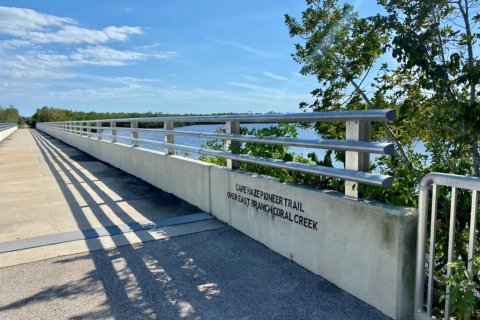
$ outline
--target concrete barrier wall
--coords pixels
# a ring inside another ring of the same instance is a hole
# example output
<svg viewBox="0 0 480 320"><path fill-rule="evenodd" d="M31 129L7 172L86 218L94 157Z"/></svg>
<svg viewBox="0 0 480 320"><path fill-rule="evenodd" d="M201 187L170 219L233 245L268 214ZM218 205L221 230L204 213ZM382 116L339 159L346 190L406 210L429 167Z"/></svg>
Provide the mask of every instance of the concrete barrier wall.
<svg viewBox="0 0 480 320"><path fill-rule="evenodd" d="M284 256L292 260L373 306L394 319L411 319L413 310L414 269L417 217L414 210L348 199L337 193L281 183L276 179L233 171L198 161L175 156L167 156L162 153L84 137L39 127L45 132L97 158L140 178L197 206Z"/></svg>
<svg viewBox="0 0 480 320"><path fill-rule="evenodd" d="M18 127L16 126L13 127L5 130L0 131L0 142L7 138L10 135L18 129Z"/></svg>

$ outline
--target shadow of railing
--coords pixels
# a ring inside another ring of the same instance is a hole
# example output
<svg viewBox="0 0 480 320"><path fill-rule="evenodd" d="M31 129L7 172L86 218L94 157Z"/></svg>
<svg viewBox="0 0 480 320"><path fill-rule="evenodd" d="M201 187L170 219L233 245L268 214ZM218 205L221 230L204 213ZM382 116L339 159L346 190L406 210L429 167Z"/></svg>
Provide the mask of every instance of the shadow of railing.
<svg viewBox="0 0 480 320"><path fill-rule="evenodd" d="M36 294L0 308L0 311L19 308L32 303L40 303L61 297L65 298L85 294L89 294L91 290L101 290L105 292L109 312L122 318L126 318L124 313L142 315L147 319L155 319L161 316L161 312L176 313L178 317L188 316L194 313L194 309L190 303L181 298L181 290L172 284L172 280L167 273L152 256L152 261L145 261L145 257L135 254L135 250L131 250L128 255L122 255L122 249L117 248L106 251L101 250L89 254L63 260L60 263L70 262L74 259L85 259L92 260L95 266L95 270L89 273L81 280L59 286L52 286ZM115 225L119 223L128 224L136 221L111 197L111 193L121 199L131 197L130 191L118 188L111 188L105 182L102 188L97 185L98 180L92 179L93 174L70 158L62 149L68 146L37 131L31 130L32 135L57 183L67 201L78 226L82 230L89 230L89 237L94 229L91 220L96 220L103 226L109 226L115 235L112 239L116 245L122 245L130 241L121 231L115 229ZM144 183L136 182L136 187L141 187L144 192L150 192L165 200L165 210L176 208L176 215L199 212L200 210L178 199ZM162 270L164 293L172 310L159 310L151 299L145 298L144 288L151 288L151 282L157 280L159 270ZM102 245L99 238L89 238L86 243L90 250L94 250ZM141 241L150 241L155 239L151 234L145 232L137 235ZM81 153L81 161L90 160L88 155ZM97 317L101 314L85 314L81 317ZM85 210L91 211L93 216L87 217ZM136 208L137 213L141 214L141 208ZM117 170L117 174L124 174ZM137 249L142 245L136 245Z"/></svg>

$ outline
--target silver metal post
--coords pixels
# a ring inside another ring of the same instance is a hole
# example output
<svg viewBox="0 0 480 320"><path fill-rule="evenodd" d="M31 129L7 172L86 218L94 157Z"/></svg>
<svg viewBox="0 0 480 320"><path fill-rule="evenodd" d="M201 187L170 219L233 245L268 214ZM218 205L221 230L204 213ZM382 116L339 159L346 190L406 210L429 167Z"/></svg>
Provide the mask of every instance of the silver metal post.
<svg viewBox="0 0 480 320"><path fill-rule="evenodd" d="M367 142L370 141L370 121L346 121L346 140L363 141ZM345 164L346 169L365 172L369 171L369 153L346 151ZM363 190L362 186L355 182L349 181L345 181L345 194L347 197L358 198L362 197Z"/></svg>
<svg viewBox="0 0 480 320"><path fill-rule="evenodd" d="M430 240L429 267L428 280L427 303L427 313L430 317L432 314L433 290L434 271L435 251L436 233L436 229L438 194L438 185L434 184L433 186L432 197L431 220L430 231Z"/></svg>
<svg viewBox="0 0 480 320"><path fill-rule="evenodd" d="M424 177L420 184L418 208L418 220L417 243L416 271L415 284L414 316L417 320L423 311L424 295L425 265L425 252L426 242L427 222L429 194L428 194L431 181L428 177Z"/></svg>
<svg viewBox="0 0 480 320"><path fill-rule="evenodd" d="M225 151L228 151L234 154L240 154L240 145L239 141L225 140ZM226 133L229 134L240 134L240 125L238 121L227 121L226 124ZM238 169L239 167L239 162L235 160L229 159L227 159L227 168L232 170L234 169Z"/></svg>
<svg viewBox="0 0 480 320"><path fill-rule="evenodd" d="M116 123L115 121L111 121L110 123L111 131L111 141L112 143L116 143L117 141L117 136Z"/></svg>
<svg viewBox="0 0 480 320"><path fill-rule="evenodd" d="M131 143L132 147L138 147L138 140L134 140L137 139L138 139L139 135L138 134L138 130L132 130L131 133L131 139L132 137ZM135 122L131 122L131 128L134 129L138 129L138 122L134 121Z"/></svg>
<svg viewBox="0 0 480 320"><path fill-rule="evenodd" d="M448 249L447 266L447 275L446 273L447 278L451 276L452 272L452 268L449 264L453 261L454 252L455 236L456 212L457 188L452 186L451 197L450 215L449 228ZM450 286L447 285L446 288L445 311L445 319L450 319L451 310L450 297Z"/></svg>
<svg viewBox="0 0 480 320"><path fill-rule="evenodd" d="M173 122L171 121L168 121L164 122L164 129L167 130L172 130L174 129ZM165 137L165 142L173 144L174 142L174 137L175 136L166 134ZM169 147L165 147L165 154L174 154L175 150L173 148Z"/></svg>
<svg viewBox="0 0 480 320"><path fill-rule="evenodd" d="M478 200L478 191L474 190L472 192L471 215L469 228L470 228L469 244L468 263L468 270L472 270L473 266L473 259L475 251L476 231L477 220Z"/></svg>
<svg viewBox="0 0 480 320"><path fill-rule="evenodd" d="M86 121L87 131L87 137L90 137L91 135L91 123L87 122Z"/></svg>
<svg viewBox="0 0 480 320"><path fill-rule="evenodd" d="M96 123L97 129L97 139L100 140L102 139L102 133L103 131L102 126L102 122L98 122Z"/></svg>

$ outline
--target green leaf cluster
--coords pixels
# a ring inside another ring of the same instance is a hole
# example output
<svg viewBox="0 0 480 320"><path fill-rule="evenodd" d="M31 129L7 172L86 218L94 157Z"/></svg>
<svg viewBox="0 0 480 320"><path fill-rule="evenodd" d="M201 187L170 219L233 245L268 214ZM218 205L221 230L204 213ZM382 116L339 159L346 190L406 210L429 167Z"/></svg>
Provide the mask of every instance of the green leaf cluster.
<svg viewBox="0 0 480 320"><path fill-rule="evenodd" d="M365 196L389 203L416 207L419 179L428 172L443 172L480 177L480 12L480 0L377 0L379 15L360 17L349 3L335 0L306 0L306 8L298 18L285 14L285 22L291 36L298 40L293 57L301 66L301 74L316 76L319 87L312 91L313 103L300 102L299 109L317 111L373 109L391 108L397 111L398 120L388 125L372 125L372 140L389 140L395 144L397 155L378 157L370 169L394 176L393 188L389 190L365 187ZM444 190L439 199L437 230L437 255L435 262L436 290L442 291L447 281L457 284L459 296L465 295L465 302L461 298L452 300L454 312L458 317L465 317L468 304L476 306L471 297L461 266L467 265L468 235L470 212L470 194L461 191L458 197L460 204L457 210L455 251L462 262L458 264L452 280L445 279L445 270L448 236L449 206L449 192ZM343 123L316 124L315 128L327 139L344 139ZM420 141L425 145L426 154L415 153L415 146ZM472 281L480 283L478 273L472 273Z"/></svg>
<svg viewBox="0 0 480 320"><path fill-rule="evenodd" d="M20 125L23 123L22 117L21 117L17 108L13 106L5 107L1 107L0 105L0 123L10 123Z"/></svg>

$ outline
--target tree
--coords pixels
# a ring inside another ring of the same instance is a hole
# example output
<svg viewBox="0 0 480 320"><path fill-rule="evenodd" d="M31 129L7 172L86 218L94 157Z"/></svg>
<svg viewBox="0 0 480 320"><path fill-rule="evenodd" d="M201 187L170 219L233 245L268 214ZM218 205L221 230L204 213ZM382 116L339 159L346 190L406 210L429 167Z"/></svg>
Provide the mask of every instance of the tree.
<svg viewBox="0 0 480 320"><path fill-rule="evenodd" d="M31 123L29 124L33 127L35 127L37 122L49 122L64 121L69 120L66 110L50 107L44 106L44 107L37 109L35 113L31 118Z"/></svg>
<svg viewBox="0 0 480 320"><path fill-rule="evenodd" d="M480 0L378 0L379 8L385 13L370 17L360 18L349 4L342 4L336 0L307 0L307 7L299 20L285 14L285 21L291 36L301 38L292 57L302 65L301 73L315 75L321 85L311 93L316 99L313 104L300 103L300 108L318 111L375 108L396 108L399 119L385 130L376 127L373 133L378 138L386 137L396 143L397 157L380 157L375 165L392 174L395 179L393 190L374 191L382 194L382 200L395 204L416 206L417 179L429 171L447 172L480 177L480 103L479 91L480 73L479 46ZM468 318L473 311L478 315L476 295L480 284L480 278L476 271L469 274L462 273L468 262L468 250L469 223L471 199L469 194L460 192L458 198L455 251L462 260L455 262L456 272L447 278L443 271L448 257L444 246L438 245L434 263L436 290L444 290L446 282L452 286L452 309L458 317ZM437 244L446 243L448 234L447 218L449 214L450 198L445 189L438 200ZM338 125L321 124L315 127L328 138L337 138L343 135L344 130ZM429 162L419 161L426 156L413 153L414 142L423 140L430 157ZM383 59L375 77L367 77L368 73ZM475 271L480 261L477 256L474 260Z"/></svg>
<svg viewBox="0 0 480 320"><path fill-rule="evenodd" d="M4 108L0 106L0 123L9 123L20 124L22 121L18 109L13 106L10 106L6 108Z"/></svg>
<svg viewBox="0 0 480 320"><path fill-rule="evenodd" d="M395 142L400 160L405 165L411 162L407 155L411 154L412 143L421 138L432 153L432 170L480 176L480 154L479 150L480 126L479 88L480 72L478 23L480 18L478 8L480 4L478 0L379 0L378 4L387 13L360 19L349 4L341 4L336 0L307 0L307 8L303 13L300 21L288 15L284 18L292 37L299 36L303 41L297 45L294 59L302 65L301 73L316 75L321 86L311 93L317 98L313 104L301 103L300 108L310 108L316 111L347 109L382 108L397 108L400 120L382 135ZM363 83L369 71L380 58L388 55L395 59L396 63L383 63L376 77L370 82L368 91ZM403 153L402 145L408 149ZM320 131L327 129L319 126Z"/></svg>

